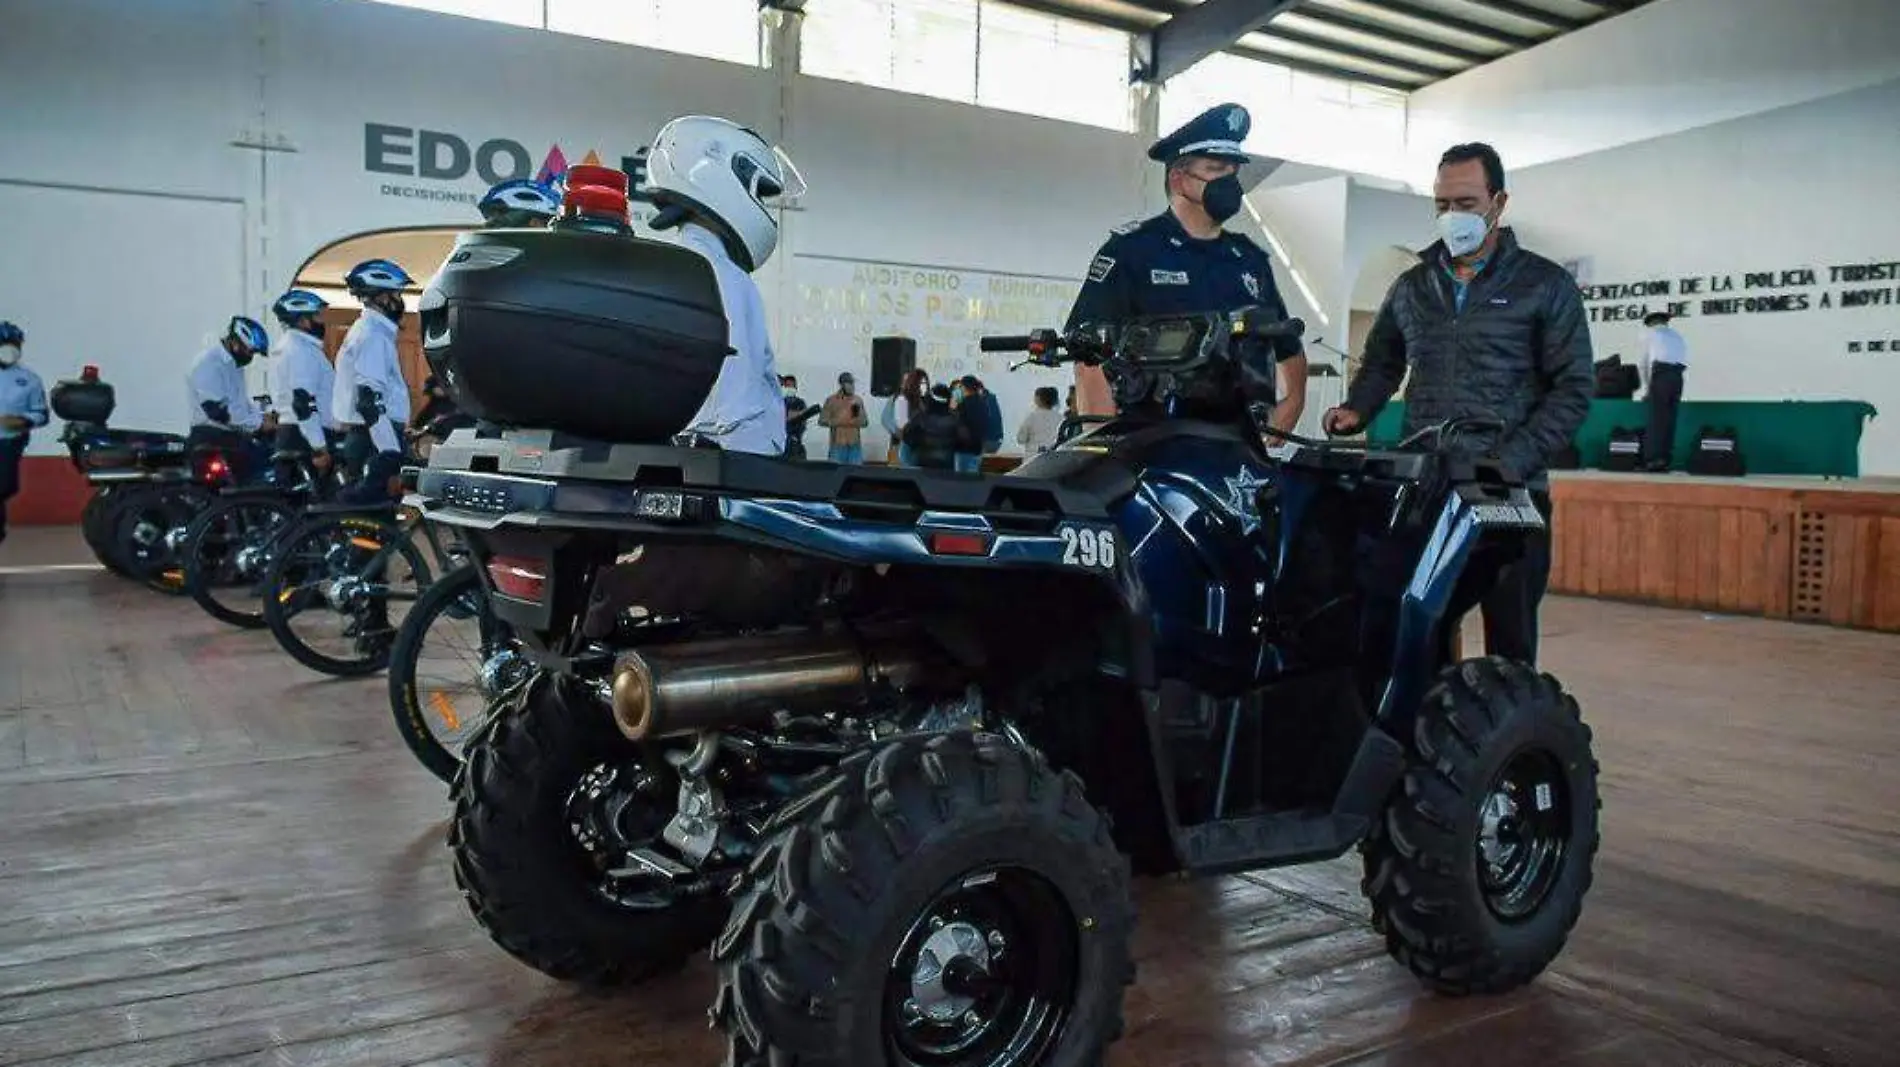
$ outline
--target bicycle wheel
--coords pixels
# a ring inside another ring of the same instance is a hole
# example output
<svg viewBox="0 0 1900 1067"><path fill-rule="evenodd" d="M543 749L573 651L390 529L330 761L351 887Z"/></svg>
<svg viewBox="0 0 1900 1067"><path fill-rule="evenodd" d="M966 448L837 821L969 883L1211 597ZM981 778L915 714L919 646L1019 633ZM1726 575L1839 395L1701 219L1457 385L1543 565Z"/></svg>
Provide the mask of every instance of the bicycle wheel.
<svg viewBox="0 0 1900 1067"><path fill-rule="evenodd" d="M213 501L212 493L201 485L181 483L153 486L128 492L112 509L109 520L113 553L127 576L167 595L184 595L184 574L178 550L191 522Z"/></svg>
<svg viewBox="0 0 1900 1067"><path fill-rule="evenodd" d="M295 521L299 509L284 497L249 496L220 500L198 516L189 529L181 553L185 569L184 590L210 617L245 630L265 628L260 591L269 566L274 539Z"/></svg>
<svg viewBox="0 0 1900 1067"><path fill-rule="evenodd" d="M308 517L278 540L264 584L262 602L264 621L282 648L307 668L335 676L362 676L386 668L399 619L392 619L392 611L407 612L430 582L430 569L405 529L383 515L344 514Z"/></svg>
<svg viewBox="0 0 1900 1067"><path fill-rule="evenodd" d="M489 708L531 674L532 664L521 652L509 627L495 618L472 563L454 569L432 584L420 597L398 631L391 654L388 679L391 707L399 734L415 757L444 783L451 783L462 762L461 748L487 718Z"/></svg>

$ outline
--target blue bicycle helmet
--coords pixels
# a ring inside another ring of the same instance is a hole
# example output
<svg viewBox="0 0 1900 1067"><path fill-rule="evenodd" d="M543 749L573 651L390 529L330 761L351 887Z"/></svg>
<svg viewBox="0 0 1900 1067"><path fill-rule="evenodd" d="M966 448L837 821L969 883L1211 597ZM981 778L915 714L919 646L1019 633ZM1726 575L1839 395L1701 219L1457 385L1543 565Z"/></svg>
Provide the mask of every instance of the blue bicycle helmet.
<svg viewBox="0 0 1900 1067"><path fill-rule="evenodd" d="M319 295L307 290L291 289L284 293L272 306L272 310L277 319L285 326L293 326L298 319L319 314L329 306Z"/></svg>
<svg viewBox="0 0 1900 1067"><path fill-rule="evenodd" d="M15 324L9 321L0 321L0 345L22 345L25 337L24 331Z"/></svg>
<svg viewBox="0 0 1900 1067"><path fill-rule="evenodd" d="M234 340L245 350L254 355L267 353L269 346L269 340L264 328L261 324L250 318L242 316L234 316L230 321L225 337L229 340Z"/></svg>
<svg viewBox="0 0 1900 1067"><path fill-rule="evenodd" d="M415 282L398 264L386 259L371 259L358 264L350 270L344 279L347 290L353 295L359 297L379 293L399 293Z"/></svg>
<svg viewBox="0 0 1900 1067"><path fill-rule="evenodd" d="M487 227L519 227L541 225L558 214L560 206L560 196L548 185L529 179L512 179L496 184L486 193L478 205Z"/></svg>

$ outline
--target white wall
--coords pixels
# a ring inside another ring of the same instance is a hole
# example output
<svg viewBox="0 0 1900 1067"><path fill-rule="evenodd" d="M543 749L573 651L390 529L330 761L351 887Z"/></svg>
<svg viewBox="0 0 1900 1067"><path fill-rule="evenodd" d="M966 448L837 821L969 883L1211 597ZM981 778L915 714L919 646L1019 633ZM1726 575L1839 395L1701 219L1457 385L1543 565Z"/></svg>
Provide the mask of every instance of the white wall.
<svg viewBox="0 0 1900 1067"><path fill-rule="evenodd" d="M1588 306L1619 321L1599 321L1591 328L1599 359L1620 351L1629 359L1640 353L1640 315L1672 301L1687 301L1687 313L1675 323L1692 350L1686 393L1689 399L1862 399L1881 410L1862 438L1862 472L1869 475L1900 475L1900 351L1850 353L1850 342L1900 343L1900 213L1894 205L1900 186L1900 78L1872 88L1516 173L1508 217L1528 247L1559 260L1588 258L1590 285L1666 280L1671 294L1645 299L1592 299ZM1704 298L1760 297L1804 295L1810 310L1708 315ZM1818 271L1818 285L1748 289L1746 274L1804 268ZM1830 279L1831 267L1886 263L1886 277L1856 285ZM1879 289L1892 302L1847 309L1838 306L1841 291ZM1733 276L1735 291L1710 293L1709 276ZM1683 278L1702 278L1704 293L1681 295ZM1836 307L1819 308L1825 294Z"/></svg>
<svg viewBox="0 0 1900 1067"><path fill-rule="evenodd" d="M1526 167L1821 98L1900 77L1900 4L1892 0L1654 0L1644 6L1413 93L1408 108L1408 149L1418 181L1428 181L1436 156L1449 144L1476 139L1494 144L1510 168Z"/></svg>
<svg viewBox="0 0 1900 1067"><path fill-rule="evenodd" d="M968 337L1061 323L1085 265L1112 226L1160 209L1143 196L1145 142L1129 135L798 76L782 114L779 72L354 0L180 0L136 5L110 0L0 0L0 182L16 190L65 183L139 194L102 194L121 211L170 200L222 205L242 237L236 260L216 264L96 225L57 226L33 238L34 254L0 257L0 312L29 330L28 357L49 380L96 361L121 395L122 422L182 428L187 416L179 382L205 339L236 311L260 317L310 254L337 238L379 228L471 223L484 179L436 180L366 170L366 122L451 133L472 147L499 137L520 143L536 168L554 143L575 163L593 148L611 165L643 145L666 118L691 111L721 114L778 132L813 189L801 211L789 213L781 249L760 277L781 359L815 400L847 365L868 391L868 336L900 327L952 348L934 377L974 370L1001 394L1012 435L1036 380L969 354ZM936 305L951 325L848 309L835 329L797 321L811 290L847 287L870 308L905 298L924 308L950 272L963 299ZM110 315L79 323L60 292L123 274L140 279L145 298L168 306L160 320ZM183 221L165 231L176 243L229 249L223 230ZM390 195L386 187L463 197L459 202ZM856 267L926 267L857 276ZM261 140L279 150L233 147L238 140ZM436 264L404 264L421 278ZM34 451L58 449L43 433Z"/></svg>

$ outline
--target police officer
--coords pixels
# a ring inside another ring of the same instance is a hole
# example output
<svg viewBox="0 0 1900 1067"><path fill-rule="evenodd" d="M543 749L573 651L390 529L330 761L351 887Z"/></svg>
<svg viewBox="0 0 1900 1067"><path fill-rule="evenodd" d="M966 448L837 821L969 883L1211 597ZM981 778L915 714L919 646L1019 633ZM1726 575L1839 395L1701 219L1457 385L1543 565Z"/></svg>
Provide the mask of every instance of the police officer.
<svg viewBox="0 0 1900 1067"><path fill-rule="evenodd" d="M232 316L222 337L194 360L188 378L191 428L187 440L192 445L215 445L235 452L243 468L236 473L240 482L261 471L268 461L268 450L253 437L264 425L264 416L252 399L242 370L257 356L268 351L269 339L262 324L246 316Z"/></svg>
<svg viewBox="0 0 1900 1067"><path fill-rule="evenodd" d="M273 305L273 313L285 329L272 349L277 362L274 402L279 412L288 412L290 417L279 422L278 448L309 450L318 469L328 468L333 437L339 438L331 411L335 372L323 349L324 323L318 318L329 305L318 294L302 289L289 289Z"/></svg>
<svg viewBox="0 0 1900 1067"><path fill-rule="evenodd" d="M1206 111L1149 147L1149 159L1165 164L1169 210L1115 229L1093 259L1066 326L1113 325L1137 316L1226 312L1259 305L1286 314L1268 253L1245 235L1223 229L1223 224L1241 209L1244 196L1237 169L1252 158L1241 149L1252 124L1247 110L1237 104L1222 104ZM1285 390L1269 417L1270 426L1291 431L1305 406L1306 358L1299 339L1288 337L1273 342ZM1081 415L1113 415L1115 406L1101 369L1077 364L1077 408Z"/></svg>
<svg viewBox="0 0 1900 1067"><path fill-rule="evenodd" d="M544 227L559 213L560 198L548 185L525 178L505 180L491 187L477 205L483 216L483 229Z"/></svg>
<svg viewBox="0 0 1900 1067"><path fill-rule="evenodd" d="M762 296L752 274L766 264L779 242L777 203L802 194L805 184L790 159L755 132L729 120L708 116L685 116L666 123L654 138L644 194L661 210L648 225L657 230L680 228L679 242L710 261L727 316L732 355L726 359L710 393L683 430L727 450L766 455L784 455L787 443L786 412Z"/></svg>
<svg viewBox="0 0 1900 1067"><path fill-rule="evenodd" d="M7 537L6 515L7 503L19 490L19 470L31 430L46 425L48 421L47 401L42 381L34 371L21 365L25 334L19 327L10 322L0 322L0 543Z"/></svg>
<svg viewBox="0 0 1900 1067"><path fill-rule="evenodd" d="M410 420L410 391L402 373L397 347L399 325L405 310L403 291L414 282L400 266L386 259L371 259L355 265L344 277L346 290L361 302L363 310L346 334L336 358L331 413L344 430L344 463L358 480L342 497L363 503L387 497L389 480L400 472L403 456L401 429Z"/></svg>

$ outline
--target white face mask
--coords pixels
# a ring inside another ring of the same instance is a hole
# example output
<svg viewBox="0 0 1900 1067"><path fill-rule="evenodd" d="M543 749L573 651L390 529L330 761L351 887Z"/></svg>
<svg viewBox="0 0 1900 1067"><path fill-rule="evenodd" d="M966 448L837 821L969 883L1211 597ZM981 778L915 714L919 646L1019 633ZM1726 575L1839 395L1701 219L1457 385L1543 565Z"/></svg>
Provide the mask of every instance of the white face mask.
<svg viewBox="0 0 1900 1067"><path fill-rule="evenodd" d="M19 345L9 344L0 346L0 367L12 367L20 361L23 352Z"/></svg>
<svg viewBox="0 0 1900 1067"><path fill-rule="evenodd" d="M1490 227L1485 216L1466 212L1448 211L1436 217L1436 229L1451 255L1455 257L1467 256L1481 248Z"/></svg>

